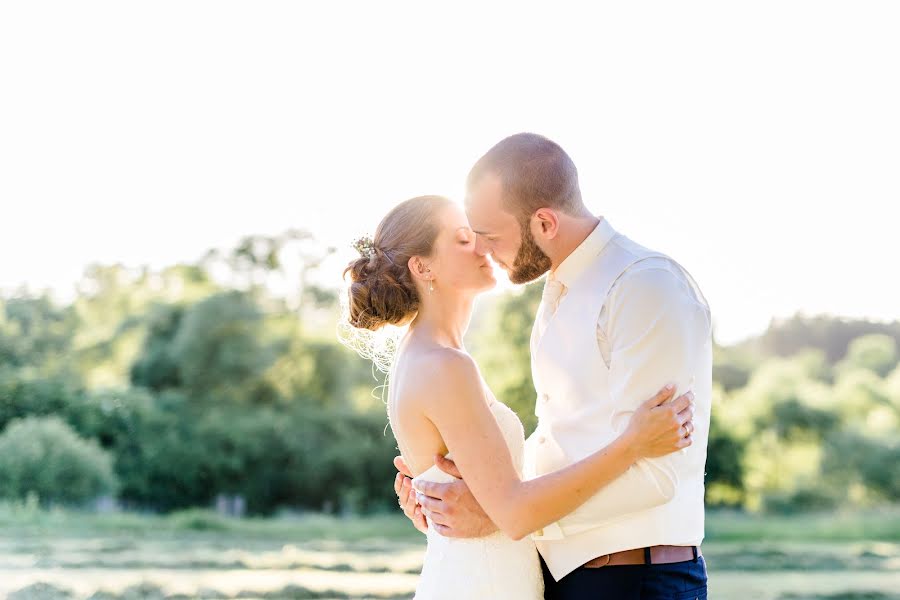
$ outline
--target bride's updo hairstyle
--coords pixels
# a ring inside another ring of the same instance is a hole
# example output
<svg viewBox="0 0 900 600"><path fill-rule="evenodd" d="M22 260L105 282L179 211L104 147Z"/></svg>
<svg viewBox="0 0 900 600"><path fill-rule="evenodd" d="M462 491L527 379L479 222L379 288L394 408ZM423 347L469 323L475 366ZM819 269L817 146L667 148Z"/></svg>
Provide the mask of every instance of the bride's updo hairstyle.
<svg viewBox="0 0 900 600"><path fill-rule="evenodd" d="M360 258L351 262L344 271L344 278L350 273L350 284L348 292L349 322L355 328L376 331L385 325L404 325L414 317L419 308L420 298L408 266L409 259L414 256L430 257L432 253L435 241L439 232L439 216L442 208L450 204L450 200L444 197L430 195L417 197L403 202L390 211L378 225L373 239L357 242L357 248L361 254Z"/></svg>

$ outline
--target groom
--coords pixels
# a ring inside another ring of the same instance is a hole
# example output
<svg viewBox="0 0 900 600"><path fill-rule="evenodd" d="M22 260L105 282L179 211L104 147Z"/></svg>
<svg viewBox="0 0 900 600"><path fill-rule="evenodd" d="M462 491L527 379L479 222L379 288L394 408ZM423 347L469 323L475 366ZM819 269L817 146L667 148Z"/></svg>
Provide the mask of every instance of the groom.
<svg viewBox="0 0 900 600"><path fill-rule="evenodd" d="M710 412L712 358L711 323L708 305L690 274L671 258L637 244L616 231L605 218L592 215L582 202L575 165L559 145L541 136L523 132L500 141L477 162L468 176L466 210L478 242L517 284L530 282L549 272L531 336L532 375L537 394L538 426L526 443L526 479L558 470L605 446L623 432L633 410L667 383L676 383L676 395L692 389L695 399L693 445L662 458L642 460L564 519L531 534L542 558L547 599L611 598L617 600L707 598L707 570L699 548L704 535L704 473ZM460 479L450 484L419 482L419 507L411 490L408 468L398 456L395 488L402 507L418 528L425 529L424 515L442 535L461 538L483 537L497 530L469 491L452 461L437 457L438 467Z"/></svg>

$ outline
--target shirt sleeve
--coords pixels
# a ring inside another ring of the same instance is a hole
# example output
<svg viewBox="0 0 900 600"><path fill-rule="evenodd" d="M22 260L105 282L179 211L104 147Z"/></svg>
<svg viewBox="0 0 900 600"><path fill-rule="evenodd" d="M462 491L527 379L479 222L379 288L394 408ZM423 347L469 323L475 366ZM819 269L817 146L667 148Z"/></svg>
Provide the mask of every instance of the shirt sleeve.
<svg viewBox="0 0 900 600"><path fill-rule="evenodd" d="M706 345L711 343L711 322L709 309L699 290L674 264L656 264L652 266L626 271L612 289L598 321L598 333L608 359L611 401L617 409L613 416L612 427L617 434L623 432L636 409L670 382L676 384L676 397L690 390L697 364L707 352ZM640 460L615 481L601 490L589 501L591 518L601 521L664 504L673 498L677 489L679 470L684 468L685 452L680 451L663 457Z"/></svg>

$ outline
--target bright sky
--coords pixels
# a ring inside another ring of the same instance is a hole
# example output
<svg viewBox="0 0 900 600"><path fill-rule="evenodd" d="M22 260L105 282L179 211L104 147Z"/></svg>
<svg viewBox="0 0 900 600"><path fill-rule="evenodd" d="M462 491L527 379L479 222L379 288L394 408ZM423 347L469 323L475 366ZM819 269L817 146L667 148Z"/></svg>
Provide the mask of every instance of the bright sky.
<svg viewBox="0 0 900 600"><path fill-rule="evenodd" d="M719 340L730 342L764 329L770 318L799 312L900 319L897 226L900 178L900 4L893 2L766 1L746 2L692 2L564 3L291 2L5 2L0 12L0 288L51 288L64 299L86 265L93 261L159 266L199 258L210 246L228 247L245 234L306 228L350 257L349 243L357 233L370 232L390 206L415 194L440 193L460 198L467 167L494 143L512 132L535 131L554 138L574 157L588 205L628 236L678 258L701 283L714 310Z"/></svg>

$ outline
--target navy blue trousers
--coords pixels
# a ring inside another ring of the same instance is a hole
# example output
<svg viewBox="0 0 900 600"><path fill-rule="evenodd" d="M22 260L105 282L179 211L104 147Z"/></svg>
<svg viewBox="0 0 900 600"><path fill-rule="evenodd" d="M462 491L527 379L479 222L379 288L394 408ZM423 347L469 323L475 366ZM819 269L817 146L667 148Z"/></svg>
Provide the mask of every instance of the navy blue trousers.
<svg viewBox="0 0 900 600"><path fill-rule="evenodd" d="M542 559L545 585L545 600L707 600L707 572L704 558L700 556L695 560L668 564L606 566L599 568L588 568L580 567L556 583Z"/></svg>

